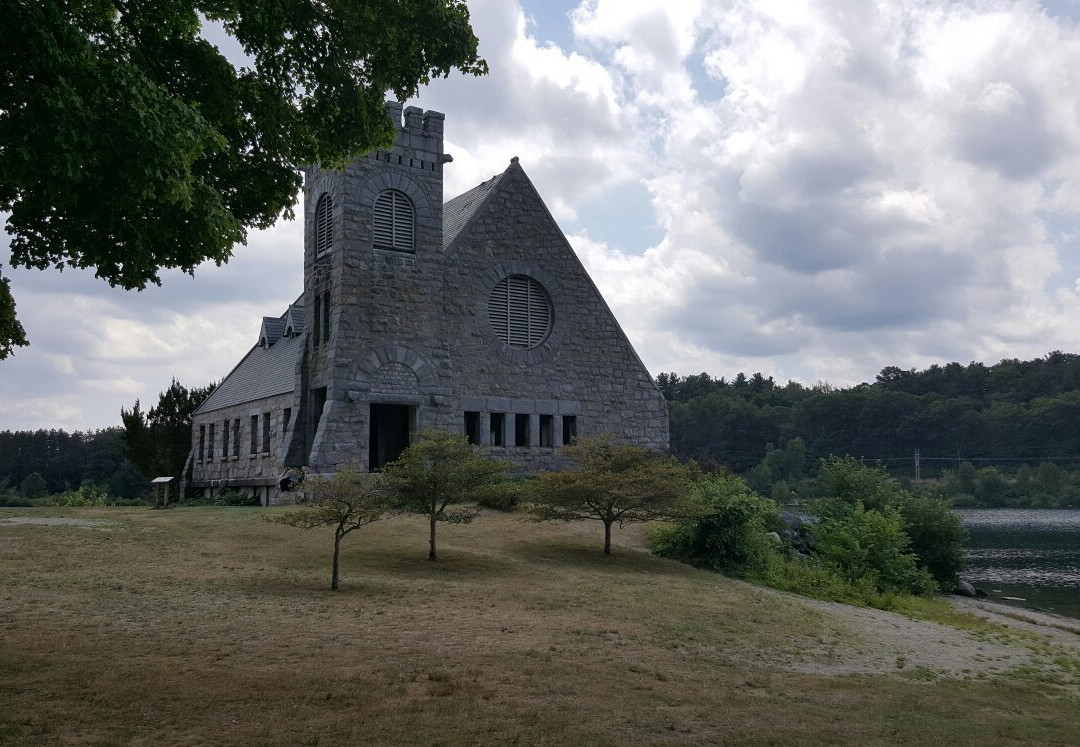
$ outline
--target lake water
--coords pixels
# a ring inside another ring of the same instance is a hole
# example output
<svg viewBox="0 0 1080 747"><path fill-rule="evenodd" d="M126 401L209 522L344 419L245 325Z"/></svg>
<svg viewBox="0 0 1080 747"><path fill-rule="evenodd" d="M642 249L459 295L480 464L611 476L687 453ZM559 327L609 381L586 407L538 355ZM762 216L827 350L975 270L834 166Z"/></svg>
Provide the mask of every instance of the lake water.
<svg viewBox="0 0 1080 747"><path fill-rule="evenodd" d="M1018 605L1057 613L1080 619L1080 509L955 509L970 533L969 568L961 574L962 578L985 590L994 598L1008 596L1024 598Z"/></svg>

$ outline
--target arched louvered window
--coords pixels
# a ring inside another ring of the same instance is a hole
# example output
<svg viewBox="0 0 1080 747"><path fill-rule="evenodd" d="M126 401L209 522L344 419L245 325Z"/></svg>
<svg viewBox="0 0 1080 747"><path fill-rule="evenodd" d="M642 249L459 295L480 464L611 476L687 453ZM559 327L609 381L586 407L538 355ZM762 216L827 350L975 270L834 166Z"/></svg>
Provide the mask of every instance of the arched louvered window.
<svg viewBox="0 0 1080 747"><path fill-rule="evenodd" d="M375 247L406 251L414 251L414 233L415 214L413 204L403 192L391 189L381 192L375 201L373 226L374 232L374 243Z"/></svg>
<svg viewBox="0 0 1080 747"><path fill-rule="evenodd" d="M525 275L510 275L499 282L492 291L488 303L488 316L493 329L501 341L514 348L530 348L538 346L546 339L551 329L552 317L551 303L546 290L535 280Z"/></svg>
<svg viewBox="0 0 1080 747"><path fill-rule="evenodd" d="M330 252L333 247L333 226L332 222L333 200L329 194L323 193L317 201L315 213L315 237L316 257L322 256Z"/></svg>

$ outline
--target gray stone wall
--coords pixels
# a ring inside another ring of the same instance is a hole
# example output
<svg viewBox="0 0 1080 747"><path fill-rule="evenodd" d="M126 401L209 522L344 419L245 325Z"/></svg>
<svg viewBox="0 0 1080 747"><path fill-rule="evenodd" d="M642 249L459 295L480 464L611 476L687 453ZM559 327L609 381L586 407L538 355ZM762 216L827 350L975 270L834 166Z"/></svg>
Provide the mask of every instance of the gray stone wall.
<svg viewBox="0 0 1080 747"><path fill-rule="evenodd" d="M276 483L282 472L282 450L285 443L284 410L293 406L293 394L283 394L197 415L193 419L190 481L188 487L210 497L214 490L229 487L244 493L257 492L264 503L276 501L278 494ZM263 449L263 417L270 414L269 449ZM256 427L256 448L253 453L251 447L252 416L259 418ZM229 449L226 454L221 453L224 446L223 433L228 423ZM234 450L234 424L239 420L239 448ZM210 426L214 425L214 441L212 450L208 439ZM200 434L204 434L203 459L199 460L200 446Z"/></svg>
<svg viewBox="0 0 1080 747"><path fill-rule="evenodd" d="M196 451L200 423L239 417L244 435L252 413L273 412L274 456L248 457L248 441L242 440L239 459L192 464L192 485L268 483L287 466L305 466L310 472L327 474L348 463L369 464L372 404L398 404L413 407L411 427L465 432L467 412L481 444L527 470L562 466L563 428L573 425L578 435L606 433L653 448L668 448L667 404L516 159L492 188L483 207L447 250L443 251L442 114L409 108L402 124L400 107L388 106L400 127L396 147L360 158L343 171L308 169L305 180L304 306L306 344L296 365L295 393L202 415L192 433ZM487 315L490 292L504 277L521 274L540 282L550 297L553 311L551 331L544 343L530 350L509 347L496 336ZM415 208L415 250L391 251L373 246L373 209L376 198L385 188L405 192ZM333 197L333 251L315 257L314 209L323 193ZM324 340L322 305L329 297L329 341ZM292 408L292 424L283 434L280 419L284 407ZM529 445L515 445L520 435Z"/></svg>
<svg viewBox="0 0 1080 747"><path fill-rule="evenodd" d="M504 174L485 205L451 247L447 256L444 304L447 339L453 339L456 375L453 387L462 410L535 414L529 424L535 433L541 415L555 415L556 441L561 441L561 416L575 415L578 435L609 433L619 439L657 449L668 448L668 420L666 402L523 170L515 160ZM488 299L495 285L507 275L526 275L541 283L550 297L553 313L551 333L543 344L533 349L512 348L498 339L487 317ZM559 465L558 442L554 448L506 449L506 454L531 469ZM443 421L452 428L453 415Z"/></svg>
<svg viewBox="0 0 1080 747"><path fill-rule="evenodd" d="M312 421L315 416L302 400L313 390L326 387L326 404L318 421L292 437L307 440L299 451L307 455L304 464L321 473L358 459L367 464L370 402L390 399L424 407L430 405L431 397L450 391L450 372L438 325L442 280L442 213L443 115L410 107L402 114L400 104L387 106L400 128L394 149L374 152L359 159L342 172L309 168L305 181L305 304L309 342L307 367L298 367L294 408L307 410L304 416ZM413 252L392 251L373 247L373 208L377 196L388 188L406 193L415 209L415 248ZM315 257L314 206L323 192L334 197L334 249L329 257ZM331 301L329 344L312 344L314 301L328 287ZM418 411L418 423L422 426L426 413Z"/></svg>

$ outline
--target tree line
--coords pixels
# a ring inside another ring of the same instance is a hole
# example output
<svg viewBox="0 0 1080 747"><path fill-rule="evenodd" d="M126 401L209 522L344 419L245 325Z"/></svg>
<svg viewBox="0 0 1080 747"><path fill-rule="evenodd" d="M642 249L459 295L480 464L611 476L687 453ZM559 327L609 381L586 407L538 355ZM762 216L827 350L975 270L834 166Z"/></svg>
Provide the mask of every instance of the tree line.
<svg viewBox="0 0 1080 747"><path fill-rule="evenodd" d="M138 399L131 408L120 409L122 425L96 430L68 432L61 429L41 429L30 431L0 431L0 505L38 501L48 496L83 490L93 491L102 500L138 500L147 496L151 479L158 476L180 476L190 450L192 413L213 390L215 384L190 389L174 379L168 388L159 394L157 404L144 411Z"/></svg>
<svg viewBox="0 0 1080 747"><path fill-rule="evenodd" d="M123 429L118 426L99 430L68 432L58 429L40 429L32 431L0 431L0 497L16 495L29 499L35 499L89 485L105 490L115 498L134 499L146 491L146 479L124 454Z"/></svg>
<svg viewBox="0 0 1080 747"><path fill-rule="evenodd" d="M934 365L924 370L885 367L873 382L842 389L822 383L808 386L795 382L780 385L759 373L726 380L705 373L683 377L674 373L660 373L656 382L670 403L672 450L681 457L727 466L742 474L759 467L771 452L794 447L804 468L837 453L882 464L896 477L916 477L916 449L919 453L919 477L928 478L970 469L963 464L994 470L1008 482L1024 464L1030 472L1049 462L1070 473L1080 467L1080 356L1057 351L1030 361L1007 359L990 366L981 363Z"/></svg>

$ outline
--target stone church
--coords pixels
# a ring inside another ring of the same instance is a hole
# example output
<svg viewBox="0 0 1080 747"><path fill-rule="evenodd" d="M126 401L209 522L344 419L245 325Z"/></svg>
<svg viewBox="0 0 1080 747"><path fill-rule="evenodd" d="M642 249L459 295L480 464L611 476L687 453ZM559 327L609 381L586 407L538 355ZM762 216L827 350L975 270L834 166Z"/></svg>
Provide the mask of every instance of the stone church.
<svg viewBox="0 0 1080 747"><path fill-rule="evenodd" d="M399 131L393 149L371 152L341 171L309 167L304 186L304 291L281 315L262 319L258 341L193 415L192 447L181 487L210 493L222 487L255 494L267 505L278 502L278 480L290 467L302 467L309 473L327 474L348 463L375 471L398 456L416 430L430 428L456 432L527 471L560 467L562 447L579 435L605 433L654 449L668 448L668 416L664 399L515 156L504 172L443 204L443 169L452 159L443 152L444 114L412 107L386 104Z"/></svg>

